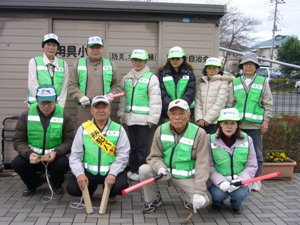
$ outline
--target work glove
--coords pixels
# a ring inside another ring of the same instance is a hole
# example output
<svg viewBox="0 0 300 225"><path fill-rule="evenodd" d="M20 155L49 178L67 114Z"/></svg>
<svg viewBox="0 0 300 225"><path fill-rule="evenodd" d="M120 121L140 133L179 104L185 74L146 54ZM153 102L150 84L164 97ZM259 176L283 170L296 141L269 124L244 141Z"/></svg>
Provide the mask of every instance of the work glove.
<svg viewBox="0 0 300 225"><path fill-rule="evenodd" d="M105 96L110 102L113 101L114 98L111 96L114 94L111 93L109 93L106 95Z"/></svg>
<svg viewBox="0 0 300 225"><path fill-rule="evenodd" d="M162 167L158 170L158 174L161 174L165 176L166 174L167 176L168 170L166 168Z"/></svg>
<svg viewBox="0 0 300 225"><path fill-rule="evenodd" d="M219 186L219 187L223 192L227 192L229 190L230 186L230 182L226 180L226 181L221 182Z"/></svg>
<svg viewBox="0 0 300 225"><path fill-rule="evenodd" d="M229 194L230 193L238 189L239 188L241 187L239 186L235 186L232 184L231 184L228 190ZM240 182L242 181L239 179L235 179L231 181L231 183Z"/></svg>
<svg viewBox="0 0 300 225"><path fill-rule="evenodd" d="M206 202L206 200L204 196L199 194L194 194L193 197L193 209L194 213L197 213L197 209L199 209L205 206Z"/></svg>
<svg viewBox="0 0 300 225"><path fill-rule="evenodd" d="M84 96L79 99L80 104L84 107L86 107L90 105L90 99L86 96Z"/></svg>

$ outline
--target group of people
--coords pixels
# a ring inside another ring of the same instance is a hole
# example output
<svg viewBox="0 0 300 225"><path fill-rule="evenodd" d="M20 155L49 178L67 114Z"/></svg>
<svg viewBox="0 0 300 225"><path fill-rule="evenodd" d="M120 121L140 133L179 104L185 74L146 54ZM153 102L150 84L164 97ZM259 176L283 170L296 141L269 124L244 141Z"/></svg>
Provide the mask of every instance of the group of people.
<svg viewBox="0 0 300 225"><path fill-rule="evenodd" d="M147 67L148 53L142 49L133 49L130 58L133 67L121 80L116 64L103 56L104 42L100 36L89 37L87 43L87 57L78 59L70 73L66 61L55 56L61 43L56 35L52 33L44 36L42 43L43 55L31 59L29 63L28 90L28 110L20 115L13 140L15 149L19 154L10 164L20 176L26 186L22 196L31 196L44 181L41 171L48 168L50 175L50 182L56 195L64 193L63 187L64 175L70 167L73 175L65 188L70 195L81 196L83 190L87 187L91 197L99 184L111 186L110 198L112 199L128 186L128 180L141 181L158 174L164 175L158 182L170 181L184 191L183 201L186 208L195 210L205 207L212 201L212 207L218 209L224 205L224 201L229 195L233 213L242 213L242 203L247 197L251 189L260 190L261 184L237 186L233 183L260 175L262 164L262 134L268 130L268 122L271 117L272 97L268 81L255 73L259 65L256 54L246 52L240 64L244 74L238 78L222 74L220 59L213 57L207 59L204 66L203 74L197 83L192 67L187 61L185 51L177 46L170 48L165 66L159 68L157 76ZM143 187L145 202L142 209L144 213L150 213L163 203L157 186L153 183ZM67 93L74 99L77 105L77 116L75 125L64 110ZM112 110L111 103L114 94L125 92L125 96L121 98L117 114L119 121L112 121L110 117ZM44 162L42 158L45 154L49 156ZM152 131L156 131L151 141ZM149 151L149 140L152 144Z"/></svg>

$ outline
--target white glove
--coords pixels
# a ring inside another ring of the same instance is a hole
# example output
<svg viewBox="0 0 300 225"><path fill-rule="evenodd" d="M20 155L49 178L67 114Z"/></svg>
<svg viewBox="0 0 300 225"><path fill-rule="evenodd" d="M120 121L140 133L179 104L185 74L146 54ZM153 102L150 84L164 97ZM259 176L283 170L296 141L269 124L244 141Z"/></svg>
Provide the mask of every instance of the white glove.
<svg viewBox="0 0 300 225"><path fill-rule="evenodd" d="M229 190L230 186L230 182L228 181L224 181L220 183L222 184L219 185L219 187L223 192L227 192Z"/></svg>
<svg viewBox="0 0 300 225"><path fill-rule="evenodd" d="M80 98L79 101L81 105L85 107L90 105L90 99L86 96L84 96Z"/></svg>
<svg viewBox="0 0 300 225"><path fill-rule="evenodd" d="M194 213L197 213L197 209L199 209L205 206L206 202L206 200L204 196L199 194L194 194L193 197L193 207Z"/></svg>
<svg viewBox="0 0 300 225"><path fill-rule="evenodd" d="M229 194L230 193L238 189L239 188L241 187L239 186L230 185L229 189L228 190ZM230 182L232 183L239 182L242 180L238 179L235 179Z"/></svg>
<svg viewBox="0 0 300 225"><path fill-rule="evenodd" d="M110 96L114 95L112 93L108 93L108 94L104 96L110 101L112 101L114 98Z"/></svg>
<svg viewBox="0 0 300 225"><path fill-rule="evenodd" d="M167 176L168 170L166 168L162 167L158 170L158 174L161 174L165 176L166 174Z"/></svg>

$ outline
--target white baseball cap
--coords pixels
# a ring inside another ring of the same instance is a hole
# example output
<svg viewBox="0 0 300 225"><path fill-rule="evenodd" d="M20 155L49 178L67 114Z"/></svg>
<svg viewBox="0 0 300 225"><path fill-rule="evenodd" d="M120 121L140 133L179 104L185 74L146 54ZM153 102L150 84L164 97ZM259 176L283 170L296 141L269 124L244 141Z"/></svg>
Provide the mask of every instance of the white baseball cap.
<svg viewBox="0 0 300 225"><path fill-rule="evenodd" d="M101 95L94 97L92 100L91 107L92 105L92 107L98 104L99 103L103 103L107 105L110 105L110 103L107 97L103 95Z"/></svg>
<svg viewBox="0 0 300 225"><path fill-rule="evenodd" d="M88 47L93 47L91 46L97 45L104 46L103 39L101 37L97 36L92 36L88 38L88 42L87 43Z"/></svg>
<svg viewBox="0 0 300 225"><path fill-rule="evenodd" d="M190 110L188 103L185 100L181 99L176 99L169 103L168 110L168 111L176 107L178 107L187 111L191 111Z"/></svg>

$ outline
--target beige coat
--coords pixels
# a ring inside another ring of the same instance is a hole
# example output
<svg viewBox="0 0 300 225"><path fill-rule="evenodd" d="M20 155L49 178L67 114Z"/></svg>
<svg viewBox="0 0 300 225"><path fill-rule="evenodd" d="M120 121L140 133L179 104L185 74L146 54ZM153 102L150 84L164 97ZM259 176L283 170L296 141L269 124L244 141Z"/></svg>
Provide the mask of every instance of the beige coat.
<svg viewBox="0 0 300 225"><path fill-rule="evenodd" d="M198 81L196 94L195 101L195 121L202 119L206 121L210 124L216 124L220 111L225 108L228 99L229 83L235 78L230 75L216 75L211 78L207 76L202 76Z"/></svg>
<svg viewBox="0 0 300 225"><path fill-rule="evenodd" d="M125 123L127 126L136 125L148 125L148 123L150 123L157 124L159 120L161 112L162 106L161 93L158 79L156 75L152 75L154 76L151 76L150 81L148 85L148 94L150 102L150 110L149 115L140 114L132 113L133 112L126 113L125 110L125 97L120 98L119 110L117 114L119 119L120 118L124 119ZM127 80L133 80L134 86L138 80L142 77L144 73L149 71L149 67L146 65L141 71L137 72L133 69L126 75L124 77L122 83L122 87L124 90L124 82Z"/></svg>
<svg viewBox="0 0 300 225"><path fill-rule="evenodd" d="M192 159L196 160L196 165L195 170L196 168L195 179L195 188L194 193L201 194L207 196L207 188L206 183L209 177L209 146L207 137L205 131L201 128L199 128L197 133L194 139L194 143L192 149ZM161 135L161 126L156 129L154 136L150 152L146 160L147 162L157 174L160 167L167 168L164 162L163 147L160 139ZM181 135L177 134L172 126L170 126L170 130L173 134L175 139L174 145L178 143L183 134L183 132Z"/></svg>

